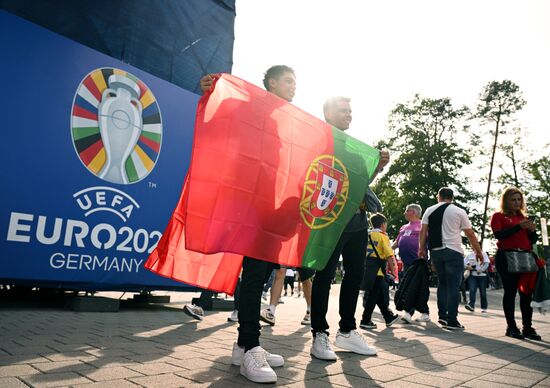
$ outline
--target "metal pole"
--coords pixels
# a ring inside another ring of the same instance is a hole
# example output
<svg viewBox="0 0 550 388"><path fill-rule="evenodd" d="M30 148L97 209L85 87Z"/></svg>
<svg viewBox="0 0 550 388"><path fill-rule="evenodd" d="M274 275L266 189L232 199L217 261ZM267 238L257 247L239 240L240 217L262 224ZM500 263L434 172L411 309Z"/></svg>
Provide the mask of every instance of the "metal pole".
<svg viewBox="0 0 550 388"><path fill-rule="evenodd" d="M550 249L548 235L548 229L547 220L545 217L541 217L540 220L543 249L543 253L545 260L549 261L550 257Z"/></svg>

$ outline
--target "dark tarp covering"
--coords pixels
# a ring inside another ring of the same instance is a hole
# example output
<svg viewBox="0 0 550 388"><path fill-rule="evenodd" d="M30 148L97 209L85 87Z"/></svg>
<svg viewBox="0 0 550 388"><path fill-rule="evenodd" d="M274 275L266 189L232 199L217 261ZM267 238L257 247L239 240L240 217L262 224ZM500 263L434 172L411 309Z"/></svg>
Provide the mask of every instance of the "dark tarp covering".
<svg viewBox="0 0 550 388"><path fill-rule="evenodd" d="M194 92L199 92L198 81L203 74L215 72L231 72L234 36L235 0L115 0L76 1L72 0L0 0L0 8L40 25L108 55L121 60L165 80Z"/></svg>

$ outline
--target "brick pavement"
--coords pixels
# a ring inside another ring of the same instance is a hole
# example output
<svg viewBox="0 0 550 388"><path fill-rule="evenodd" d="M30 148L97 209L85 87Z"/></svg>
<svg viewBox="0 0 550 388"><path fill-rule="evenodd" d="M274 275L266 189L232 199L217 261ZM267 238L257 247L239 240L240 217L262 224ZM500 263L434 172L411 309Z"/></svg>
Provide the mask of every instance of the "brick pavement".
<svg viewBox="0 0 550 388"><path fill-rule="evenodd" d="M167 305L127 307L116 313L88 313L65 310L60 306L20 306L0 301L0 387L211 387L231 388L254 385L239 375L239 368L230 365L231 346L236 339L237 325L226 321L229 312L208 312L203 322L195 322L181 312L182 305L198 294L157 292L156 295L171 294L172 302ZM305 300L294 297L283 297L285 303L277 308L277 325L263 327L261 340L263 348L285 356L285 367L276 369L278 386L319 388L332 386L337 387L424 387L428 386L445 387L550 387L550 317L535 313L534 323L545 342L515 340L504 336L505 322L500 307L501 291L489 291L490 307L488 314L469 313L461 305L459 318L466 328L464 333L446 331L433 324L396 325L385 329L378 314L373 317L380 327L365 334L380 351L377 357L366 357L338 351L338 362L324 362L310 358L311 335L308 328L300 324L305 308ZM338 286L332 288L328 318L334 333L337 326ZM435 291L432 290L430 304L432 319L436 318ZM121 297L121 293L100 293L104 296ZM356 317L363 311L359 305Z"/></svg>

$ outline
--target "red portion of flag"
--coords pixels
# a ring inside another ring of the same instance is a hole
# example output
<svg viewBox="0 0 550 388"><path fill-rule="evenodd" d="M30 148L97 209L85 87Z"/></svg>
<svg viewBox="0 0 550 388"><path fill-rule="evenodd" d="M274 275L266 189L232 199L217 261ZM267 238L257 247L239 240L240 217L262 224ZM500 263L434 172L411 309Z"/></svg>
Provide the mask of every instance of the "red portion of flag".
<svg viewBox="0 0 550 388"><path fill-rule="evenodd" d="M182 192L176 208L163 235L154 251L152 252L144 266L156 274L203 288L233 294L241 269L243 256L229 253L206 254L190 251L185 248L185 231L184 216L189 186L186 179Z"/></svg>
<svg viewBox="0 0 550 388"><path fill-rule="evenodd" d="M186 248L206 253L231 252L292 266L301 266L303 254L308 243L310 228L301 221L300 202L307 170L314 159L320 155L334 153L332 130L329 125L270 93L235 77L224 74L217 80L213 91L204 95L199 103L195 127L195 136L190 173L189 199L185 221L192 232L186 234Z"/></svg>

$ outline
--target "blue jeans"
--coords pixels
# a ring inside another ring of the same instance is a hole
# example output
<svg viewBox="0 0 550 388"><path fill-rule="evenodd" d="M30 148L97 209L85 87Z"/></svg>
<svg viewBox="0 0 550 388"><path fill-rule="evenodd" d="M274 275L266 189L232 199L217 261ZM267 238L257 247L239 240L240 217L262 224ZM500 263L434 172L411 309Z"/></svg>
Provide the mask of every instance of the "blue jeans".
<svg viewBox="0 0 550 388"><path fill-rule="evenodd" d="M463 276L464 264L464 259L462 253L453 250L445 247L444 249L431 251L431 257L436 269L438 277L437 299L439 319L445 320L449 323L457 323L458 308L460 299L459 292L460 284Z"/></svg>
<svg viewBox="0 0 550 388"><path fill-rule="evenodd" d="M469 303L470 307L475 308L476 297L477 289L480 291L481 307L482 310L486 310L488 306L487 299L487 292L486 294L487 286L487 280L488 276L474 276L470 275L468 279L469 285L469 299L470 297Z"/></svg>

